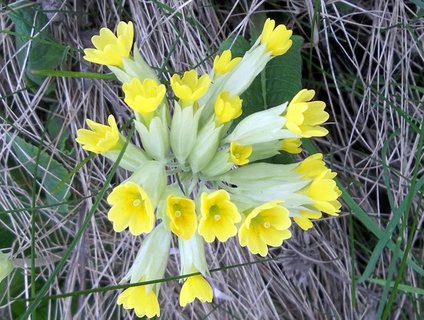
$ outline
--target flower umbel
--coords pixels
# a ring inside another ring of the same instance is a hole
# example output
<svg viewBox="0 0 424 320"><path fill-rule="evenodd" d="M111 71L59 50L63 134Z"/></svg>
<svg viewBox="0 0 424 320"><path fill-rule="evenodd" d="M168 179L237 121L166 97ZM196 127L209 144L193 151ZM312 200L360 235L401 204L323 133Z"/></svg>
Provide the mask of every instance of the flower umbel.
<svg viewBox="0 0 424 320"><path fill-rule="evenodd" d="M121 21L118 25L117 30L117 36L115 36L111 30L107 28L100 28L100 34L92 37L92 42L96 49L89 48L84 50L85 55L83 58L88 61L99 64L106 65L118 66L118 67L122 66L123 58L128 58L133 43L134 33L133 23L131 22L126 23Z"/></svg>
<svg viewBox="0 0 424 320"><path fill-rule="evenodd" d="M107 215L117 233L129 228L131 235L137 236L143 233L141 245L132 265L119 283L135 283L119 295L118 302L125 309L134 309L137 316L150 318L161 315L158 300L161 282L154 279L163 279L170 255L179 254L182 279L179 304L183 307L197 299L201 302L211 302L214 296L206 257L205 245L216 240L223 242L238 234L239 244L254 254L266 256L270 247L278 247L291 236L290 228L293 220L302 230L310 230L314 219L319 219L324 214L337 215L342 207L338 199L341 193L335 182L336 173L327 168L322 154L315 154L296 164L288 156L282 161L291 163L276 163L276 156L282 151L298 155L302 150L300 138L323 136L329 132L321 126L328 118L323 101L312 101L314 90L302 90L289 102L280 101L278 105L260 105L259 101L271 101L276 92L266 92L266 99L255 99L259 105L246 104L243 111L241 98L257 94L255 86L249 87L259 75L273 67L267 63L290 50L292 32L283 25L276 25L274 20L266 19L261 35L241 57L233 58L229 49L214 58L213 69L207 74L201 75L195 70L173 75L170 80L172 91L167 94L167 86L161 83L155 68L151 68L136 49L130 54L133 43L133 24L120 22L115 36L109 29L102 28L99 35L93 37L94 48L85 50L85 59L96 63L105 64L122 84L125 102L133 112L128 137L119 131L114 116L108 116L108 126L87 120L89 129L78 129L76 141L86 150L101 154L126 170L122 175L130 177L113 189L107 199L111 207ZM10 270L1 267L10 267L10 260L5 265L0 254L0 281ZM282 83L276 83L284 93L288 93ZM131 249L140 241L131 241ZM170 247L178 242L178 250Z"/></svg>
<svg viewBox="0 0 424 320"><path fill-rule="evenodd" d="M179 303L181 307L185 307L189 303L193 302L196 298L203 302L212 302L213 296L213 292L212 288L202 275L195 275L187 278L182 287L180 292Z"/></svg>
<svg viewBox="0 0 424 320"><path fill-rule="evenodd" d="M166 92L166 87L162 84L158 84L155 80L151 79L146 79L142 81L134 77L130 82L123 84L122 88L125 94L125 98L124 100L130 108L139 113L143 115L149 114L155 111L160 104L162 102Z"/></svg>
<svg viewBox="0 0 424 320"><path fill-rule="evenodd" d="M181 99L185 103L193 103L200 98L206 93L209 88L211 80L207 74L203 75L199 78L196 70L191 70L184 73L182 78L176 74L173 75L170 81L172 89L177 97Z"/></svg>
<svg viewBox="0 0 424 320"><path fill-rule="evenodd" d="M114 189L107 199L108 203L113 207L109 210L108 219L113 222L113 227L116 232L120 232L129 227L130 232L134 235L139 235L142 233L149 233L153 228L155 219L153 206L149 197L142 187L135 183L130 181L128 181L114 188Z"/></svg>
<svg viewBox="0 0 424 320"><path fill-rule="evenodd" d="M87 119L86 122L88 126L91 130L83 129L79 129L77 132L77 138L75 139L80 145L81 143L83 149L99 154L100 153L104 153L117 147L120 137L119 131L114 116L109 114L108 121L109 126L94 122L94 121Z"/></svg>
<svg viewBox="0 0 424 320"><path fill-rule="evenodd" d="M281 246L284 240L291 238L291 233L288 229L291 225L291 221L289 217L289 211L285 208L281 206L281 201L271 201L260 206L254 209L248 214L239 231L239 239L240 245L244 247L247 246L250 251L254 254L258 254L264 257L267 255L268 251L267 245L275 247Z"/></svg>
<svg viewBox="0 0 424 320"><path fill-rule="evenodd" d="M166 212L171 221L171 231L182 239L187 240L191 238L196 230L197 226L197 218L195 210L195 204L193 200L188 198L171 195L167 197Z"/></svg>
<svg viewBox="0 0 424 320"><path fill-rule="evenodd" d="M235 204L230 201L230 196L226 190L218 190L209 194L205 192L201 194L201 218L198 231L201 236L208 242L213 242L217 237L219 241L224 242L237 233L237 227L234 225L242 219Z"/></svg>
<svg viewBox="0 0 424 320"><path fill-rule="evenodd" d="M265 23L263 29L260 39L261 44L265 44L268 52L275 56L281 55L287 52L290 48L292 44L292 40L290 39L292 35L292 31L286 29L285 25L279 25L275 28L275 21L268 18Z"/></svg>
<svg viewBox="0 0 424 320"><path fill-rule="evenodd" d="M232 142L230 145L230 158L233 163L237 165L244 165L248 163L249 161L249 157L252 153L253 148L250 144L246 146Z"/></svg>
<svg viewBox="0 0 424 320"><path fill-rule="evenodd" d="M329 118L329 114L324 111L326 104L322 101L311 101L315 94L314 90L303 89L296 94L287 107L286 118L287 120L285 126L289 130L300 137L308 138L313 137L321 137L328 134L328 130L320 126L322 124Z"/></svg>
<svg viewBox="0 0 424 320"><path fill-rule="evenodd" d="M142 286L130 287L124 290L118 297L117 304L122 305L124 309L133 309L138 317L142 317L147 316L149 319L155 316L160 317L160 309L157 297L153 290L146 290L146 286Z"/></svg>

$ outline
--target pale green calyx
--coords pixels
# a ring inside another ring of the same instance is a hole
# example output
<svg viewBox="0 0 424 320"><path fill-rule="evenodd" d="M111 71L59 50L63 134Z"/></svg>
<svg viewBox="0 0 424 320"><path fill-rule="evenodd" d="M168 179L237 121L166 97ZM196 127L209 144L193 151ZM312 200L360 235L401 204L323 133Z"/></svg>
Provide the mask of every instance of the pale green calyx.
<svg viewBox="0 0 424 320"><path fill-rule="evenodd" d="M281 115L287 106L287 103L262 111L251 114L238 123L230 135L226 137L224 141L229 143L234 142L244 145L250 145L267 142L295 136L291 132L283 128L286 119Z"/></svg>
<svg viewBox="0 0 424 320"><path fill-rule="evenodd" d="M179 239L179 247L181 259L181 275L189 274L196 270L204 276L208 275L209 271L207 265L205 254L204 243L202 239L198 233L195 233L193 237L189 240L185 240Z"/></svg>
<svg viewBox="0 0 424 320"><path fill-rule="evenodd" d="M189 159L189 163L193 173L196 173L200 171L205 168L215 155L220 142L221 134L223 130L223 125L216 127L214 122L210 121L201 129L199 133L193 149L190 154Z"/></svg>
<svg viewBox="0 0 424 320"><path fill-rule="evenodd" d="M169 230L161 223L152 230L145 238L132 266L128 272L123 278L120 283L124 283L130 281L130 283L134 283L144 281L154 280L163 278L169 256L171 234ZM150 288L153 287L156 292L159 291L160 283L155 284L145 285Z"/></svg>
<svg viewBox="0 0 424 320"><path fill-rule="evenodd" d="M165 160L168 154L170 145L169 144L169 130L167 124L159 117L155 117L149 122L151 123L147 126L141 122L136 120L134 122L136 129L140 135L144 148L149 155L151 157L156 160Z"/></svg>
<svg viewBox="0 0 424 320"><path fill-rule="evenodd" d="M198 127L199 124L200 110L195 110L193 106L189 106L182 108L176 101L175 103L174 114L171 122L170 139L170 143L174 154L179 163L184 164L189 155L193 148L197 139Z"/></svg>

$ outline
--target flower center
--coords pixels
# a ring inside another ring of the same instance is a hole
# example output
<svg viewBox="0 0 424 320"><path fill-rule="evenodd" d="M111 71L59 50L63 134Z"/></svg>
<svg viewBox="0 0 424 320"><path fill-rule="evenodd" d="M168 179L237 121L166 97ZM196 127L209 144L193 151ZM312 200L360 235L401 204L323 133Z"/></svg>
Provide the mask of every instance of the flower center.
<svg viewBox="0 0 424 320"><path fill-rule="evenodd" d="M133 202L133 206L136 207L140 206L142 202L140 199L135 199Z"/></svg>
<svg viewBox="0 0 424 320"><path fill-rule="evenodd" d="M221 216L219 207L216 205L214 205L210 207L210 213L212 217L213 215L214 220L217 221L221 220Z"/></svg>
<svg viewBox="0 0 424 320"><path fill-rule="evenodd" d="M217 214L215 214L214 217L215 221L217 221L221 220L221 215Z"/></svg>
<svg viewBox="0 0 424 320"><path fill-rule="evenodd" d="M178 210L174 212L174 215L178 218L179 216L180 218L182 214L181 211Z"/></svg>
<svg viewBox="0 0 424 320"><path fill-rule="evenodd" d="M269 222L264 222L263 224L264 228L268 229L269 227L270 229L271 225Z"/></svg>

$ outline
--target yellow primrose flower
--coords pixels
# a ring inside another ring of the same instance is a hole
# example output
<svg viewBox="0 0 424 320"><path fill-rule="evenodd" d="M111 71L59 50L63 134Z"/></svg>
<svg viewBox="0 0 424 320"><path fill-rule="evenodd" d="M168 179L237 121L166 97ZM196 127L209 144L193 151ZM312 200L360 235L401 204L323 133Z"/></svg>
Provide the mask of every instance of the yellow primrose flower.
<svg viewBox="0 0 424 320"><path fill-rule="evenodd" d="M312 228L313 226L312 221L311 223L310 219L318 219L322 217L322 213L319 211L313 211L311 212L302 210L298 213L302 216L297 216L293 218L293 219L300 228L306 231L307 230Z"/></svg>
<svg viewBox="0 0 424 320"><path fill-rule="evenodd" d="M337 175L329 169L324 171L318 176L317 176L307 188L305 193L316 202L313 205L315 208L326 213L330 215L336 215L340 212L341 204L337 199L341 194L341 192L333 179Z"/></svg>
<svg viewBox="0 0 424 320"><path fill-rule="evenodd" d="M196 298L203 302L212 302L213 296L213 292L212 288L208 282L206 281L202 275L195 275L187 278L182 287L179 298L179 303L181 307L185 307L189 303L193 302Z"/></svg>
<svg viewBox="0 0 424 320"><path fill-rule="evenodd" d="M260 39L260 44L266 44L266 50L275 56L281 55L287 52L292 45L292 40L290 39L292 35L292 30L287 30L285 25L279 25L274 29L275 25L275 21L269 18L265 22Z"/></svg>
<svg viewBox="0 0 424 320"><path fill-rule="evenodd" d="M115 119L113 115L109 115L108 120L109 126L94 122L94 121L87 119L86 122L88 126L91 130L85 129L79 129L77 132L77 138L75 139L80 145L81 143L83 149L99 154L99 153L103 153L113 149L119 146L120 135Z"/></svg>
<svg viewBox="0 0 424 320"><path fill-rule="evenodd" d="M170 195L167 198L166 208L166 212L171 221L171 231L179 237L185 240L187 240L191 238L196 230L197 226L197 218L195 210L195 204L192 199Z"/></svg>
<svg viewBox="0 0 424 320"><path fill-rule="evenodd" d="M196 70L191 70L184 73L181 79L179 75L175 74L171 77L170 83L175 95L185 103L192 103L199 99L206 93L209 88L211 81L207 74L203 75L199 78Z"/></svg>
<svg viewBox="0 0 424 320"><path fill-rule="evenodd" d="M241 57L237 57L233 59L232 58L232 54L230 49L223 51L221 55L217 55L214 60L213 65L214 72L217 74L224 74L230 71L239 63L242 58Z"/></svg>
<svg viewBox="0 0 424 320"><path fill-rule="evenodd" d="M281 150L282 150L287 152L291 154L298 154L302 151L301 144L302 144L300 139L296 138L287 138L280 141L281 145L280 144Z"/></svg>
<svg viewBox="0 0 424 320"><path fill-rule="evenodd" d="M162 84L158 84L155 80L151 79L146 79L141 81L137 78L133 78L131 81L123 84L122 88L125 94L125 102L130 108L139 113L144 115L152 113L156 110L162 101L164 97L166 92L166 87Z"/></svg>
<svg viewBox="0 0 424 320"><path fill-rule="evenodd" d="M248 163L249 161L249 157L252 153L253 148L251 144L246 146L232 142L230 145L230 158L233 163L237 165L244 165Z"/></svg>
<svg viewBox="0 0 424 320"><path fill-rule="evenodd" d="M88 48L84 50L85 55L83 58L88 61L99 64L116 66L121 67L123 62L123 58L128 58L133 44L134 32L133 23L131 22L126 23L121 21L118 25L117 30L117 36L115 36L111 30L107 28L100 28L100 34L92 37L91 40L96 49Z"/></svg>
<svg viewBox="0 0 424 320"><path fill-rule="evenodd" d="M126 288L118 297L117 302L118 305L123 305L123 309L134 309L136 315L141 318L145 316L149 318L158 317L160 316L160 309L157 297L153 290L146 292L146 286L139 286Z"/></svg>
<svg viewBox="0 0 424 320"><path fill-rule="evenodd" d="M240 245L243 247L247 246L251 253L260 255L263 257L267 256L268 250L267 245L275 247L281 246L284 240L291 238L291 233L288 229L291 225L291 221L289 217L289 211L285 208L281 206L282 201L270 201L252 210L248 215L239 230L238 236Z"/></svg>
<svg viewBox="0 0 424 320"><path fill-rule="evenodd" d="M128 227L132 235L139 235L142 233L148 233L152 230L155 221L154 210L151 201L149 197L142 187L132 181L128 181L114 188L110 195L108 196L107 201L112 207L109 211L108 218L113 224L113 228L116 232L120 232Z"/></svg>
<svg viewBox="0 0 424 320"><path fill-rule="evenodd" d="M235 204L230 201L230 196L226 190L218 190L208 194L205 191L201 196L201 218L198 231L201 236L208 242L213 242L217 237L219 241L224 242L237 233L237 229L234 223L238 223L242 219Z"/></svg>
<svg viewBox="0 0 424 320"><path fill-rule="evenodd" d="M308 157L301 162L300 162L296 168L297 172L302 174L306 179L312 179L318 176L323 172L328 170L323 160L323 156L321 153L317 153Z"/></svg>
<svg viewBox="0 0 424 320"><path fill-rule="evenodd" d="M217 96L214 107L215 115L218 119L220 123L226 123L235 119L239 117L242 113L242 101L239 96L230 96L230 92L224 91Z"/></svg>
<svg viewBox="0 0 424 320"><path fill-rule="evenodd" d="M328 130L320 126L323 123L329 118L329 114L324 111L326 104L322 101L311 101L315 94L314 90L303 89L297 93L293 99L290 102L287 108L286 121L285 125L288 130L304 138L317 137L321 137L328 134Z"/></svg>

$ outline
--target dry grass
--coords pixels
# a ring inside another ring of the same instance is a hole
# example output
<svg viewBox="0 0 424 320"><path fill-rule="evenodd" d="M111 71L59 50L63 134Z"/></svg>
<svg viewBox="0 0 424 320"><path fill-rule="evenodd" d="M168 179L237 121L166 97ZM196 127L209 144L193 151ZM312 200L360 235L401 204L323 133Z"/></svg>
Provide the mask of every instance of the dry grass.
<svg viewBox="0 0 424 320"><path fill-rule="evenodd" d="M317 89L321 98L327 100L332 119L329 138L319 143L350 193L381 227L385 226L391 213L386 192L392 192L396 206L406 197L415 163L419 136L401 115L399 110L423 122L423 20L415 19L416 7L401 1L320 1L318 22L310 32L315 12L313 0L279 1L238 1L219 7L210 0L198 1L168 0L167 4L172 10L168 11L154 1L123 1L123 8L114 1L85 1L66 1L55 7L50 6L56 1L40 1L46 10L61 10L49 13L49 26L58 42L79 49L89 46L89 38L102 26L114 27L118 20L133 20L136 26L136 42L146 60L163 71L163 78L168 79L169 73L197 66L199 71L207 72L213 54L221 41L232 32L248 36L251 19L258 13L284 14L289 25L299 34L305 37L305 85ZM177 305L179 288L175 281L165 282L160 292L163 319L374 319L382 288L366 282L355 287L356 305L352 303L352 274L360 275L375 240L360 223L354 225L358 243L353 265L348 226L349 209L345 208L339 218L322 219L311 232L294 231L294 237L281 248L270 250L275 260L213 273L211 281L215 289L215 299L212 305L196 303L182 311ZM0 109L0 211L31 207L32 195L12 174L12 168L25 172L27 165L16 160L10 138L18 135L37 145L44 133L47 114L54 112L63 122L61 133L74 137L77 129L83 127L86 117L101 122L113 113L121 124L131 117L120 98L121 92L118 82L92 79L50 78L34 93L24 90L23 75L17 64L14 37L4 32L0 34L0 93L3 97ZM108 206L103 202L94 216L89 227L65 267L50 287L49 295L117 284L134 259L140 240L125 233L115 234L104 216ZM111 163L98 155L79 170L69 183L74 198L81 200L66 213L60 213L57 207L39 209L35 232L36 237L37 279L46 279L81 225L83 219L104 182ZM116 319L130 316L115 304L118 290L83 295L79 297L50 300L43 305L49 310L49 319ZM0 218L0 227L9 230L15 237L12 248L6 248L22 267L15 272L23 275L23 289L10 296L9 290L0 294L10 298L30 296L30 209L8 214L8 220ZM217 268L257 260L233 240L224 246L214 245L207 248L210 268ZM70 171L88 155L70 138L76 153L71 156L58 149L59 137L45 134L42 148ZM412 319L424 311L413 296L399 294L390 317ZM90 71L97 67L82 60L81 51L72 51L74 57L61 66L63 70ZM391 191L383 182L382 148L395 130L398 134L390 141L386 160L391 169L389 179ZM384 278L392 256L389 251L383 251L374 274ZM418 259L423 259L423 235L417 232L413 244L413 251ZM408 268L404 280L413 287L424 283ZM13 25L4 10L0 15L1 30L13 30ZM12 305L8 303L0 308L0 318L13 318ZM167 275L178 274L178 258L172 255ZM49 84L56 81L54 95L47 93ZM127 174L119 170L115 181L122 181ZM422 210L418 210L421 226L424 218ZM40 205L39 194L35 194L35 203ZM312 65L308 65L310 52ZM403 238L407 240L407 228Z"/></svg>

